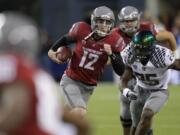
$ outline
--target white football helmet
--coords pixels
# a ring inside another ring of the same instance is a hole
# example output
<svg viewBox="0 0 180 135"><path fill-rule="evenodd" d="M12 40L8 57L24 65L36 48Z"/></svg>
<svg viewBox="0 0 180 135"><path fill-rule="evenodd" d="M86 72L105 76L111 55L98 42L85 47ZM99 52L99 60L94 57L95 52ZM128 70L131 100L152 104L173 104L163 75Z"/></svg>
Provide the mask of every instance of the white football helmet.
<svg viewBox="0 0 180 135"><path fill-rule="evenodd" d="M91 27L93 31L93 32L97 33L98 36L103 37L109 34L114 26L115 22L115 17L113 11L109 8L105 6L102 6L95 8L91 16Z"/></svg>
<svg viewBox="0 0 180 135"><path fill-rule="evenodd" d="M127 7L123 7L120 11L118 15L118 18L120 22L119 21L119 26L122 32L123 31L125 33L134 33L139 29L140 25L140 19L141 13L139 13L138 9L132 6L125 6Z"/></svg>
<svg viewBox="0 0 180 135"><path fill-rule="evenodd" d="M39 36L39 32L34 22L29 18L19 13L11 12L3 12L5 13L0 13L0 53L12 52L13 53L25 55L31 57L35 57L39 51L40 47L40 43L39 40L40 40Z"/></svg>

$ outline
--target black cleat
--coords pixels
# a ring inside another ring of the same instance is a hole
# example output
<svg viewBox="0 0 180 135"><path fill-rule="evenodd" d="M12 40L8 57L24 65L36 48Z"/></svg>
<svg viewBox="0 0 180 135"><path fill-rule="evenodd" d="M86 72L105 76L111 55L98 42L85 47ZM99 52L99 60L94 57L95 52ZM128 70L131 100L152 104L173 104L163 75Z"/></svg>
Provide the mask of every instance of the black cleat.
<svg viewBox="0 0 180 135"><path fill-rule="evenodd" d="M148 129L146 135L153 135L153 130L152 129Z"/></svg>

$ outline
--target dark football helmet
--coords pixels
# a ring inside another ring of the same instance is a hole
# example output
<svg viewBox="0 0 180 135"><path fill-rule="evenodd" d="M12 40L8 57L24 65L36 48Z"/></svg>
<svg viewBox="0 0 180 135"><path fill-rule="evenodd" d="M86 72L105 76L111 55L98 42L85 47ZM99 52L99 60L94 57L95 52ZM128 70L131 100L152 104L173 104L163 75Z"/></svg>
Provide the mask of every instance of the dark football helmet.
<svg viewBox="0 0 180 135"><path fill-rule="evenodd" d="M29 18L19 13L11 12L3 12L5 13L0 13L0 53L12 52L13 53L25 55L30 57L34 57L36 56L40 48L39 37L39 32L34 22Z"/></svg>
<svg viewBox="0 0 180 135"><path fill-rule="evenodd" d="M153 51L154 51L155 45L155 37L152 33L151 31L143 30L145 31L141 31L134 35L132 39L132 43L131 43L134 53L135 57L140 60L140 62L144 65L148 62L151 56Z"/></svg>
<svg viewBox="0 0 180 135"><path fill-rule="evenodd" d="M141 13L139 13L138 9L132 6L125 6L127 7L123 7L118 14L119 24L119 26L121 30L122 31L126 33L134 33L139 29L140 25L140 19Z"/></svg>
<svg viewBox="0 0 180 135"><path fill-rule="evenodd" d="M109 34L114 26L115 24L115 17L113 11L109 8L105 6L101 6L96 8L95 8L91 16L91 27L94 32L97 33L98 36L103 37Z"/></svg>

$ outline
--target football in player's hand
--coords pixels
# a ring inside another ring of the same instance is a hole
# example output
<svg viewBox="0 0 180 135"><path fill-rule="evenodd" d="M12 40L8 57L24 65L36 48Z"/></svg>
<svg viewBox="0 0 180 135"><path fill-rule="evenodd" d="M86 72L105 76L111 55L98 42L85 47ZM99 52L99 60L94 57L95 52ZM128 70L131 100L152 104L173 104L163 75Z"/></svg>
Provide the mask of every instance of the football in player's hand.
<svg viewBox="0 0 180 135"><path fill-rule="evenodd" d="M72 56L72 52L71 48L70 48L66 46L61 46L63 47L59 47L57 51L58 52L56 56L59 60L63 62L63 63L68 61Z"/></svg>

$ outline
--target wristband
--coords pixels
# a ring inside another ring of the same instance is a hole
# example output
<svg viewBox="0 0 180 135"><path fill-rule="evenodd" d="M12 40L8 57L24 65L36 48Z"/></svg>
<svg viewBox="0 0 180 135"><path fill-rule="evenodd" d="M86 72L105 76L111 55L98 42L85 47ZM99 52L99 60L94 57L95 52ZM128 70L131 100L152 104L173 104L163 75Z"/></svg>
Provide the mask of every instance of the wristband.
<svg viewBox="0 0 180 135"><path fill-rule="evenodd" d="M122 95L123 94L126 98L128 93L130 91L131 91L129 88L124 88L123 91Z"/></svg>

